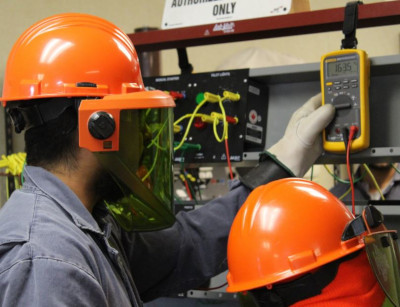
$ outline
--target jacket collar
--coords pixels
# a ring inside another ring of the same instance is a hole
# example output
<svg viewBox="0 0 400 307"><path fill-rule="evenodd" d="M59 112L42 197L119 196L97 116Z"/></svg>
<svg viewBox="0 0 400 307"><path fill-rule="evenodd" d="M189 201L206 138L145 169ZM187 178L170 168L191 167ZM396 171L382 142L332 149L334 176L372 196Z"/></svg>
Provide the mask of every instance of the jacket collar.
<svg viewBox="0 0 400 307"><path fill-rule="evenodd" d="M86 208L74 192L59 179L51 173L40 167L26 166L24 170L24 187L32 187L41 190L43 194L57 203L66 213L70 215L75 225L83 230L90 231L104 236L104 232L100 229L98 224L90 212Z"/></svg>

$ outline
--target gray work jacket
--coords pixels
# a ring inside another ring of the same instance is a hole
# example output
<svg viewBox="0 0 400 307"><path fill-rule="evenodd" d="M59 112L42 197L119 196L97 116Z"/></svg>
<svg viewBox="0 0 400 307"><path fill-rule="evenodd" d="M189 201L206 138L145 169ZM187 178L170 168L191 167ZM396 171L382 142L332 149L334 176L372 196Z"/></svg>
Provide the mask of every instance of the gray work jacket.
<svg viewBox="0 0 400 307"><path fill-rule="evenodd" d="M164 295L177 293L191 289L203 283L208 279L226 269L226 247L230 226L236 213L248 195L249 190L237 181L228 194L209 203L198 210L179 213L173 226L163 230L151 232L135 232L127 233L120 228L104 207L98 205L91 215L73 192L52 174L41 168L27 166L24 173L25 182L22 188L14 192L8 201L0 211L0 306L142 306L141 300L147 301Z"/></svg>

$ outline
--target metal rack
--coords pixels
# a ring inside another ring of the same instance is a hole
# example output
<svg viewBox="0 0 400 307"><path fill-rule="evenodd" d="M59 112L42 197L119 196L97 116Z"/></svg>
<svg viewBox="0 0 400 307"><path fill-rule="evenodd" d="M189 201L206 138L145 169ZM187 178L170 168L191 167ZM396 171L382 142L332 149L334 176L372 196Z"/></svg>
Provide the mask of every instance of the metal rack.
<svg viewBox="0 0 400 307"><path fill-rule="evenodd" d="M182 28L163 30L158 30L128 34L138 52L189 47L214 44L260 39L295 35L317 33L338 30L342 31L343 19L343 8L335 8L331 9L294 13L286 15L227 22L231 24L231 32L227 33L220 31L214 31L215 24L197 26ZM400 1L392 1L370 4L364 4L359 7L357 28L361 28L400 24Z"/></svg>
<svg viewBox="0 0 400 307"><path fill-rule="evenodd" d="M213 31L215 24L197 26L191 27L135 33L129 35L139 53L164 49L179 48L275 37L315 33L337 30L341 31L343 24L343 8L294 13L285 15L230 22L233 28L233 32L225 33L218 31ZM270 146L283 135L284 129L288 120L287 116L309 97L319 91L319 63L306 64L254 69L250 69L250 76L266 84L271 89L268 105L268 117L279 118L280 120L268 121L266 147ZM392 162L400 159L400 145L396 136L380 133L384 131L399 131L396 120L384 121L384 116L393 117L392 107L396 110L398 104L395 100L395 96L400 95L397 85L400 77L400 57L394 56L380 57L371 59L371 76L374 80L371 84L371 113L373 117L370 122L376 119L376 128L370 130L378 131L371 136L371 148L365 152L352 156L358 162L375 161L389 158ZM400 24L400 1L392 1L359 5L358 18L358 28ZM326 154L316 163L344 163L343 157L338 155ZM243 160L258 160L258 152L245 153ZM381 109L380 102L384 100L383 113L374 112ZM386 98L382 98L379 93L385 93ZM395 93L396 95L386 95L388 93Z"/></svg>
<svg viewBox="0 0 400 307"><path fill-rule="evenodd" d="M400 105L398 101L400 94L400 54L391 56L371 57L370 108L370 121L371 139L369 148L361 152L352 154L352 161L356 163L377 162L395 162L400 161L400 139L398 135L400 128L398 117L400 113ZM266 143L266 149L277 142L283 135L288 121L292 113L303 104L305 100L320 91L319 63L303 64L254 69L250 70L250 76L256 80L267 85L269 89L268 111ZM317 160L316 164L336 164L345 163L345 155L325 153ZM245 153L244 160L257 160L259 153L255 152Z"/></svg>

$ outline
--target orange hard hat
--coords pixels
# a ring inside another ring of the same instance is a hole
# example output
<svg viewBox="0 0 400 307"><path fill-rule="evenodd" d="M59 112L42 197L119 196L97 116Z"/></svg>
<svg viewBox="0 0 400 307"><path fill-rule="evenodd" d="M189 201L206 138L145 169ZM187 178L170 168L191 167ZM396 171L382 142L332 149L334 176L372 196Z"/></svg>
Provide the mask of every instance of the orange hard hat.
<svg viewBox="0 0 400 307"><path fill-rule="evenodd" d="M85 14L71 13L56 15L42 20L33 25L24 32L14 45L10 53L6 67L3 89L1 100L4 106L9 101L56 97L101 97L111 94L124 94L144 90L137 54L131 41L120 29L111 23L98 17Z"/></svg>
<svg viewBox="0 0 400 307"><path fill-rule="evenodd" d="M41 126L51 121L55 121L68 108L75 108L78 116L79 147L92 151L102 165L111 175L119 189L119 200L105 201L111 213L125 230L154 230L170 226L175 220L172 210L173 197L172 150L173 108L175 104L171 96L159 90L147 91L143 83L137 54L129 37L113 24L101 18L85 14L69 13L45 18L27 29L19 38L10 52L5 73L2 97L0 98L13 120L16 132Z"/></svg>
<svg viewBox="0 0 400 307"><path fill-rule="evenodd" d="M289 280L363 248L364 244L361 237L355 237L342 243L341 237L346 226L354 217L341 201L323 187L314 182L297 178L288 178L275 181L254 190L249 196L235 218L231 228L228 243L228 265L229 271L227 277L229 285L227 291L232 292L245 291L265 286L270 287L279 282Z"/></svg>

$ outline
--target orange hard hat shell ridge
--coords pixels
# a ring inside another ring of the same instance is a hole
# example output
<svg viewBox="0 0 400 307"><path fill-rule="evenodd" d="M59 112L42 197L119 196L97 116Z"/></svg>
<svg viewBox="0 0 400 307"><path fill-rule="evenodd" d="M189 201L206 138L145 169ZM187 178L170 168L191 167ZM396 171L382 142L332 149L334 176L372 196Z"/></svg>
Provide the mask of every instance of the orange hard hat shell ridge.
<svg viewBox="0 0 400 307"><path fill-rule="evenodd" d="M271 286L275 283L290 279L319 267L325 264L349 254L364 247L361 238L354 238L345 242L340 241L342 234L346 226L354 217L341 201L324 188L316 183L302 179L294 178L288 178L275 181L263 186L259 187L252 192L236 216L232 225L228 242L228 292L244 291L264 286Z"/></svg>
<svg viewBox="0 0 400 307"><path fill-rule="evenodd" d="M6 68L1 101L5 104L9 101L53 97L74 97L78 96L101 97L111 94L121 94L144 90L137 54L131 41L120 29L111 23L101 18L85 14L71 13L56 15L39 21L24 32L13 46L9 56Z"/></svg>

